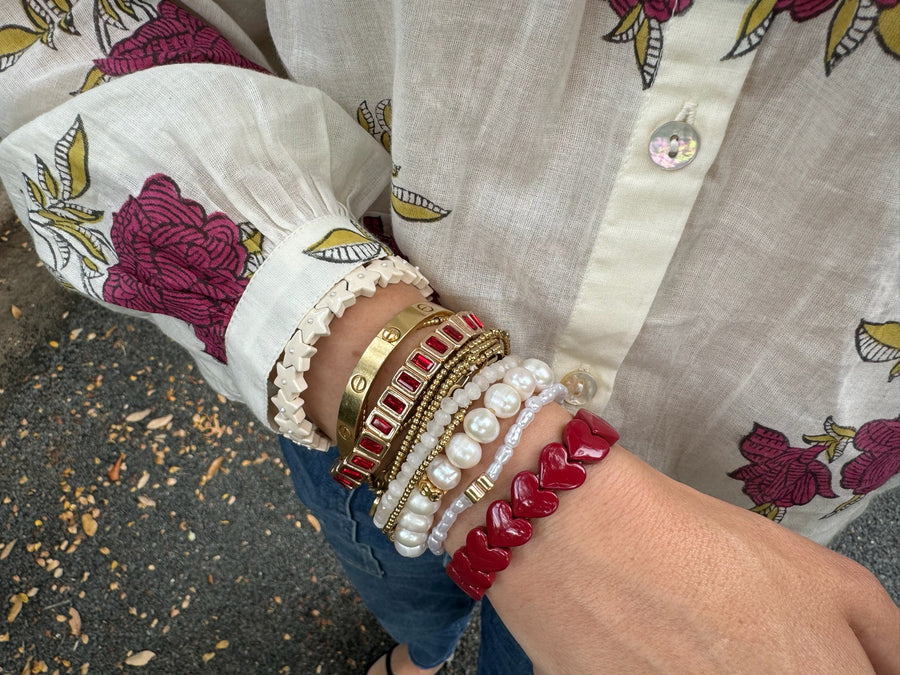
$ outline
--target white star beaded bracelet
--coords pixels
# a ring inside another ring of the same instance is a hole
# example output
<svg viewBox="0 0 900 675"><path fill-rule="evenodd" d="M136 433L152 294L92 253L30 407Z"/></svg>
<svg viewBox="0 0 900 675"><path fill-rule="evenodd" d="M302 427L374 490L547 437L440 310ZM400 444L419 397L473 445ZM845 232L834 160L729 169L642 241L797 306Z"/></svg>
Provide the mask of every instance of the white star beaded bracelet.
<svg viewBox="0 0 900 675"><path fill-rule="evenodd" d="M325 452L333 443L306 418L301 395L307 386L304 375L309 368L311 358L317 351L314 346L318 339L330 334L330 323L336 317L340 318L348 307L354 305L360 296L372 297L378 288L401 282L415 286L426 299L433 293L428 281L415 266L395 255L375 260L355 268L336 284L304 316L286 345L272 382L276 394L270 398L275 407L274 421L279 433L299 444Z"/></svg>

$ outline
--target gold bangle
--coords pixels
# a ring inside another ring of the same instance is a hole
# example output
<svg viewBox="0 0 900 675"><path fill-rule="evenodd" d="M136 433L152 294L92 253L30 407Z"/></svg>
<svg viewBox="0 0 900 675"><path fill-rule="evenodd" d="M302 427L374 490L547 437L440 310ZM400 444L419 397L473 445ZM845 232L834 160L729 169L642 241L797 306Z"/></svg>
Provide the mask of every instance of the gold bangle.
<svg viewBox="0 0 900 675"><path fill-rule="evenodd" d="M429 302L418 302L400 311L384 326L366 348L351 374L342 396L338 414L337 433L337 444L341 457L349 455L353 448L362 417L364 402L379 371L388 357L411 333L420 328L437 324L453 313L439 305Z"/></svg>
<svg viewBox="0 0 900 675"><path fill-rule="evenodd" d="M453 363L455 354L470 340L484 332L484 326L474 313L460 311L434 327L410 353L385 389L363 415L364 422L356 435L353 451L348 455L338 458L331 468L332 476L348 488L366 481L377 491L380 486L378 478L383 472L383 467L389 467L395 456L409 419L418 407L422 396L429 390L432 380L442 380L446 375L445 363Z"/></svg>

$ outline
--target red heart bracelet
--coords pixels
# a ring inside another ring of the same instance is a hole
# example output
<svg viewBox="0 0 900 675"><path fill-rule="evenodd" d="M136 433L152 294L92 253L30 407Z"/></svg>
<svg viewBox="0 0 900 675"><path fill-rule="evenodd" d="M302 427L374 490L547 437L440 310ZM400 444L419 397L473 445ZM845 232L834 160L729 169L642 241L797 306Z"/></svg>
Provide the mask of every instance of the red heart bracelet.
<svg viewBox="0 0 900 675"><path fill-rule="evenodd" d="M531 539L533 530L530 519L545 517L555 512L558 506L558 497L553 490L570 490L581 486L587 477L584 465L598 462L606 457L610 449L619 439L618 433L603 419L582 408L565 427L563 433L563 443L550 443L541 451L538 472L522 471L512 481L510 501L498 500L489 505L485 526L473 528L467 535L466 544L456 551L446 569L448 574L461 589L475 600L480 599L493 583L497 573L508 566L511 556L511 548L525 544Z"/></svg>

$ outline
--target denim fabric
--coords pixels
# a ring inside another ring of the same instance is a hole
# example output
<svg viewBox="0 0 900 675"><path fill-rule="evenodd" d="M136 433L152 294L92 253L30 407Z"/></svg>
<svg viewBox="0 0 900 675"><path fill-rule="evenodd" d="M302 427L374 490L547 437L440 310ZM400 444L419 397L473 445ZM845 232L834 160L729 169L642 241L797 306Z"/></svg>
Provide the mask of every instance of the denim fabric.
<svg viewBox="0 0 900 675"><path fill-rule="evenodd" d="M408 643L412 661L421 668L430 668L447 660L452 654L476 604L457 588L444 571L445 561L428 553L414 560L401 557L382 533L374 527L368 514L372 499L371 493L364 487L350 492L330 479L328 471L337 454L335 447L326 453L311 451L280 436L280 444L298 496L319 521L324 535L365 604L388 633L399 643ZM482 610L482 642L479 666L479 675L520 675L531 672L531 663L486 601Z"/></svg>

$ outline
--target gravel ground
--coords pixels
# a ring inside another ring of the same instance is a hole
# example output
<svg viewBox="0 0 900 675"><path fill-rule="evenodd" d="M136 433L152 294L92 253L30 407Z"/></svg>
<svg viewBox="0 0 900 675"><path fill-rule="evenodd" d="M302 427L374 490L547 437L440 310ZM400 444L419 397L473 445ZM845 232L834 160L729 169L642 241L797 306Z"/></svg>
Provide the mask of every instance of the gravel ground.
<svg viewBox="0 0 900 675"><path fill-rule="evenodd" d="M21 226L0 227L0 346L0 598L7 619L0 618L0 673L110 673L134 669L148 673L358 673L391 644L351 588L323 540L316 523L296 499L272 436L253 422L246 410L212 394L183 352L147 324L114 314L55 286L46 271L38 269ZM836 542L837 549L867 565L900 603L900 490L879 499ZM472 626L447 674L474 673L477 638ZM11 320L12 304L22 312Z"/></svg>

